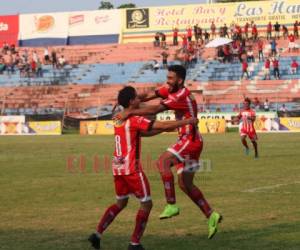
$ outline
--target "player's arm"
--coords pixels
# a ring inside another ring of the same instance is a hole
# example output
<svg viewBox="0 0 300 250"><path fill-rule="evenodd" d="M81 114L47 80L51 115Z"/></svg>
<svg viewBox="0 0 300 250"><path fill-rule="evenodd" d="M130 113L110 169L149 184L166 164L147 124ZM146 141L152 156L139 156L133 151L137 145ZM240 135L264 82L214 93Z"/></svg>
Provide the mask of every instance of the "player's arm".
<svg viewBox="0 0 300 250"><path fill-rule="evenodd" d="M139 98L141 102L147 102L154 99L158 98L160 96L156 96L158 95L154 92L151 92L147 93L142 93L138 95Z"/></svg>
<svg viewBox="0 0 300 250"><path fill-rule="evenodd" d="M196 118L189 118L187 119L175 121L165 121L163 122L159 121L155 121L153 124L152 129L156 130L167 131L171 131L176 129L177 128L187 125L191 124L192 125L197 125L198 123L198 119Z"/></svg>
<svg viewBox="0 0 300 250"><path fill-rule="evenodd" d="M121 112L120 112L113 117L113 120L124 120L129 117L132 116L141 116L154 115L161 112L166 110L167 108L167 107L161 104L156 105L146 106L142 108L130 110L125 110Z"/></svg>

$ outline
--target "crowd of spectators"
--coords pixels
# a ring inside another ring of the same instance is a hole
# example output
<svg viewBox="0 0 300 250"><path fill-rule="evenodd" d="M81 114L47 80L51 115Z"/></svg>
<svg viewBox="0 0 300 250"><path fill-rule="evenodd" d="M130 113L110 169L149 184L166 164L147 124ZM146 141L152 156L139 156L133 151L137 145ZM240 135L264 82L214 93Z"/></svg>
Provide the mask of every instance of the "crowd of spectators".
<svg viewBox="0 0 300 250"><path fill-rule="evenodd" d="M43 65L51 64L55 68L63 68L67 63L62 53L58 58L57 53L53 47L50 54L48 48L44 48L44 57L38 54L36 50L32 50L30 51L27 49L20 51L13 45L9 45L8 43L4 43L0 51L0 74L4 74L11 75L19 71L20 77L43 77Z"/></svg>

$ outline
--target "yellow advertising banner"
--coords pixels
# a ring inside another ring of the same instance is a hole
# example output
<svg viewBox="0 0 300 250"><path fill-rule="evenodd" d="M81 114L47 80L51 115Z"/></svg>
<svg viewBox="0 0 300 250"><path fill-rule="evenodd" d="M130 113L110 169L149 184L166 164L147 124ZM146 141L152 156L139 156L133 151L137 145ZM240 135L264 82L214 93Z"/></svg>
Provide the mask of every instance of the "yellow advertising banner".
<svg viewBox="0 0 300 250"><path fill-rule="evenodd" d="M273 24L277 21L281 24L285 24L291 27L294 22L300 19L300 4L299 0L280 1L255 1L224 3L208 4L186 5L167 6L131 9L124 10L123 17L123 43L149 40L153 41L154 33L159 32L171 33L173 28L176 27L183 33L188 26L193 26L197 24L204 29L210 29L211 23L214 22L217 28L226 24L229 28L232 22L243 25L247 22L250 24L253 20L259 29L265 29L268 22Z"/></svg>
<svg viewBox="0 0 300 250"><path fill-rule="evenodd" d="M80 124L80 134L83 135L113 135L114 133L114 126L113 121L109 120L106 120L102 121L81 121Z"/></svg>
<svg viewBox="0 0 300 250"><path fill-rule="evenodd" d="M208 118L210 119L201 119L199 122L199 127L200 133L225 133L226 126L226 122L225 119L214 119Z"/></svg>
<svg viewBox="0 0 300 250"><path fill-rule="evenodd" d="M280 130L283 131L296 132L300 132L300 117L290 117L288 118L280 118Z"/></svg>
<svg viewBox="0 0 300 250"><path fill-rule="evenodd" d="M61 122L59 121L39 121L37 122L29 122L28 125L28 130L25 134L47 135L61 135L62 133L61 126Z"/></svg>

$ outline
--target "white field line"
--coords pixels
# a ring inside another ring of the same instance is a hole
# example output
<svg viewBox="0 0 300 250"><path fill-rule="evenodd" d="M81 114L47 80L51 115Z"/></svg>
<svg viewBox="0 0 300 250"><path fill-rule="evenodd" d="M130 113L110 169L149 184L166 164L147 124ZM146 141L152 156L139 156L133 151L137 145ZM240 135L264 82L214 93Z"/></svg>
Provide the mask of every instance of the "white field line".
<svg viewBox="0 0 300 250"><path fill-rule="evenodd" d="M300 181L294 181L296 182L286 183L278 184L269 186L255 187L257 188L248 189L241 191L244 192L251 192L249 193L257 192L265 190L273 189L284 186L292 185L296 184L300 184Z"/></svg>

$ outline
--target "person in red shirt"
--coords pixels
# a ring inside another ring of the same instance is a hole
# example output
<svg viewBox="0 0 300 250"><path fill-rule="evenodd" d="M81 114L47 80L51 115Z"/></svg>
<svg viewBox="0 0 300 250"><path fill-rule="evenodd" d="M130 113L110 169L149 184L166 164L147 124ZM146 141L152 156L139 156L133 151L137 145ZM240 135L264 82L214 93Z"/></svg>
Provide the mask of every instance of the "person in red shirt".
<svg viewBox="0 0 300 250"><path fill-rule="evenodd" d="M256 41L258 37L258 32L257 28L255 24L253 24L252 29L252 37L253 41Z"/></svg>
<svg viewBox="0 0 300 250"><path fill-rule="evenodd" d="M255 151L255 158L259 158L258 157L257 135L254 127L254 123L256 118L256 114L254 110L250 108L251 102L250 98L245 98L244 103L244 109L238 114L237 119L241 121L239 127L242 144L243 144L245 148L245 152L248 156L249 152L249 148L246 139L247 135L248 136L252 143Z"/></svg>
<svg viewBox="0 0 300 250"><path fill-rule="evenodd" d="M275 79L278 79L276 80L280 79L279 64L279 62L277 58L275 58L272 60L273 68L273 72Z"/></svg>
<svg viewBox="0 0 300 250"><path fill-rule="evenodd" d="M295 51L296 47L295 39L295 35L294 34L291 34L288 36L289 42L288 46L289 50L290 53L291 49L293 50L291 51Z"/></svg>
<svg viewBox="0 0 300 250"><path fill-rule="evenodd" d="M299 65L296 60L297 59L293 59L292 63L291 64L291 74L297 74L297 70L299 66Z"/></svg>
<svg viewBox="0 0 300 250"><path fill-rule="evenodd" d="M299 36L298 31L298 26L300 25L297 20L296 20L293 26L294 37L295 36L298 40Z"/></svg>
<svg viewBox="0 0 300 250"><path fill-rule="evenodd" d="M267 37L266 35L267 39L268 40L272 38L272 25L270 21L267 26Z"/></svg>
<svg viewBox="0 0 300 250"><path fill-rule="evenodd" d="M157 166L160 172L164 186L167 205L159 219L165 219L170 218L179 214L179 209L176 204L176 199L174 183L174 177L170 167L174 166L177 170L179 186L186 195L195 203L208 219L209 239L213 237L217 231L218 225L222 218L222 216L211 208L201 191L194 183L195 172L199 169L199 160L203 145L203 139L197 126L193 125L181 126L178 131L178 139L176 143L168 148L159 158L157 162ZM186 74L186 69L180 65L173 65L168 68L167 81L167 87L162 87L158 89L153 93L146 93L140 97L144 102L158 98L162 99L160 104L152 106L147 106L142 108L119 113L113 118L117 120L122 120L133 115L152 115L167 110L174 110L175 114L176 120L180 120L184 118L197 117L198 110L196 100L189 90L184 85Z"/></svg>
<svg viewBox="0 0 300 250"><path fill-rule="evenodd" d="M191 26L188 26L186 30L187 32L187 38L190 43L192 40L193 32Z"/></svg>
<svg viewBox="0 0 300 250"><path fill-rule="evenodd" d="M212 22L210 27L211 29L211 35L212 39L216 38L216 26L214 22Z"/></svg>
<svg viewBox="0 0 300 250"><path fill-rule="evenodd" d="M270 79L270 67L271 63L269 58L267 58L264 65L264 80L267 80L267 77L269 81Z"/></svg>
<svg viewBox="0 0 300 250"><path fill-rule="evenodd" d="M150 186L147 178L142 169L140 160L141 148L141 136L150 136L155 135L164 131L172 130L184 126L195 126L198 122L197 118L191 117L183 120L162 122L156 121L152 121L140 116L132 116L127 119L119 123L115 123L114 127L115 141L115 147L112 165L116 195L116 203L107 208L98 225L96 233L91 234L89 238L91 245L94 249L100 249L100 243L102 235L107 228L113 221L118 214L126 207L130 194L135 195L140 201L140 207L137 213L135 228L131 238L131 242L128 247L128 250L142 250L145 248L139 243L146 226L150 212L152 208L152 203L150 193ZM118 104L124 107L125 110L135 109L139 107L140 101L135 89L130 86L122 88L118 95Z"/></svg>
<svg viewBox="0 0 300 250"><path fill-rule="evenodd" d="M243 60L242 63L242 72L241 79L243 79L245 74L246 74L247 78L248 79L249 79L248 66L248 64L246 60Z"/></svg>
<svg viewBox="0 0 300 250"><path fill-rule="evenodd" d="M264 56L263 51L264 43L262 39L259 39L257 44L258 48L258 53L259 61L264 61Z"/></svg>
<svg viewBox="0 0 300 250"><path fill-rule="evenodd" d="M244 27L244 35L245 39L248 39L249 23L247 21Z"/></svg>
<svg viewBox="0 0 300 250"><path fill-rule="evenodd" d="M182 38L182 47L183 51L186 51L187 49L188 44L188 40L186 35L181 36Z"/></svg>
<svg viewBox="0 0 300 250"><path fill-rule="evenodd" d="M173 45L176 46L178 45L178 28L176 27L174 27L173 32Z"/></svg>

